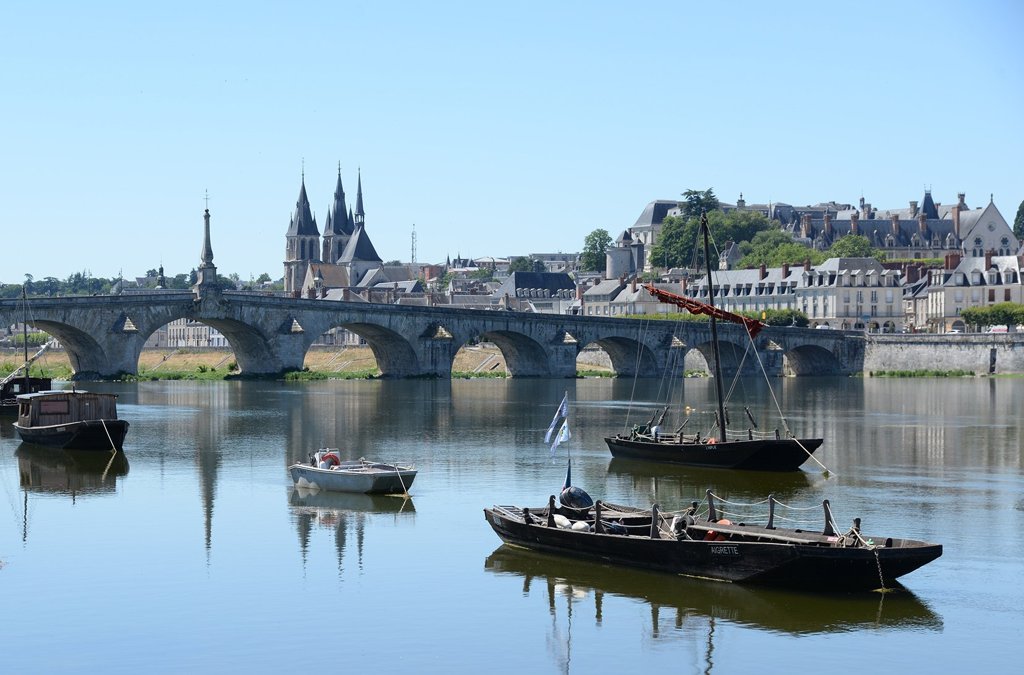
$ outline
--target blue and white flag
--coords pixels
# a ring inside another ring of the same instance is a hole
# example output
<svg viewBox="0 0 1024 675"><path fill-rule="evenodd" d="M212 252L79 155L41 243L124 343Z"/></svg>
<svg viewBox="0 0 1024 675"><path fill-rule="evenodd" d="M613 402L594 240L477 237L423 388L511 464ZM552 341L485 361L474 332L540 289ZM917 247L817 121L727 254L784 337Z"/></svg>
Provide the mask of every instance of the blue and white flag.
<svg viewBox="0 0 1024 675"><path fill-rule="evenodd" d="M567 391L555 414L545 435L545 443L551 442L551 438L558 424L558 422L568 417L568 412Z"/></svg>
<svg viewBox="0 0 1024 675"><path fill-rule="evenodd" d="M571 436L567 420L565 420L562 425L551 447L551 454L554 455L555 450L559 444L570 440Z"/></svg>

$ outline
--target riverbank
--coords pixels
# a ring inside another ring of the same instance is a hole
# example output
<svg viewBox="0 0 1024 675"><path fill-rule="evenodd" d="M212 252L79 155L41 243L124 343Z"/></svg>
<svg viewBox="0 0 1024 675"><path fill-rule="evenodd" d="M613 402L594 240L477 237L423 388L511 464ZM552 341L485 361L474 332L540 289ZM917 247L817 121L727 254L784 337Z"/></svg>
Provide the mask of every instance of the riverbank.
<svg viewBox="0 0 1024 675"><path fill-rule="evenodd" d="M238 371L233 352L229 349L198 349L184 348L143 350L138 365L138 379L202 379L219 380ZM352 347L313 347L306 354L303 372L292 375L291 379L359 379L379 376L380 372L371 349L366 346ZM504 357L498 347L479 345L462 348L457 354L453 366L453 377L504 377L506 373ZM49 351L33 365L33 374L40 372L56 379L70 379L72 371L69 359L63 350ZM8 373L23 362L23 354L17 350L3 350L0 354L0 375ZM596 375L611 374L611 369L597 363L581 364L580 375Z"/></svg>

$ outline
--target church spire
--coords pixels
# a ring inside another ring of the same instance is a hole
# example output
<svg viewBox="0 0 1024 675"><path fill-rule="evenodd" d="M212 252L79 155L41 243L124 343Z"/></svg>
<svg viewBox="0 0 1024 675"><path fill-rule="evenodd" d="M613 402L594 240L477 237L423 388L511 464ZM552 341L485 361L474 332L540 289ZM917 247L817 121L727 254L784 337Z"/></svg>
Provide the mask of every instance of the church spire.
<svg viewBox="0 0 1024 675"><path fill-rule="evenodd" d="M365 214L363 206L363 199L361 181L361 169L359 169L357 189L357 197L355 211L355 218L354 225L363 225L365 220Z"/></svg>
<svg viewBox="0 0 1024 675"><path fill-rule="evenodd" d="M345 195L342 180L340 162L338 162L338 177L333 201L328 210L327 220L324 231L322 260L327 263L336 263L348 240L353 232L353 228L348 217Z"/></svg>

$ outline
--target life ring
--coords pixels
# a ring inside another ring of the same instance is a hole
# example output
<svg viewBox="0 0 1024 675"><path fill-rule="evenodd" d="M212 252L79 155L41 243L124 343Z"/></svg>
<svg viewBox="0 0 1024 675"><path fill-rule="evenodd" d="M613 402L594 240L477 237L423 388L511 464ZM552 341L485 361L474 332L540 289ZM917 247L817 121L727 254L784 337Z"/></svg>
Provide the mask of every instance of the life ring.
<svg viewBox="0 0 1024 675"><path fill-rule="evenodd" d="M325 462L330 465L340 465L341 462L340 457L337 453L333 452L328 452L323 454L321 458L321 462Z"/></svg>
<svg viewBox="0 0 1024 675"><path fill-rule="evenodd" d="M712 530L709 530L706 534L704 538L705 541L725 541L727 537L723 533ZM732 525L731 521L727 519L721 519L716 522L723 525Z"/></svg>

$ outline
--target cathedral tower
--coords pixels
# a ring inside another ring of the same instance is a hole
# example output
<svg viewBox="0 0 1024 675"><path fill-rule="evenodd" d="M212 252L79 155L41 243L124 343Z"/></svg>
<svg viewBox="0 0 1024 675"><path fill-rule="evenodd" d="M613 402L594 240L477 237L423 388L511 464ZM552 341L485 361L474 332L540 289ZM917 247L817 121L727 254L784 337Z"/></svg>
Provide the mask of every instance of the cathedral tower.
<svg viewBox="0 0 1024 675"><path fill-rule="evenodd" d="M291 219L286 236L286 255L284 263L284 284L286 292L293 293L301 290L309 264L315 262L320 262L320 232L311 211L305 187L303 174L301 186L295 212Z"/></svg>

